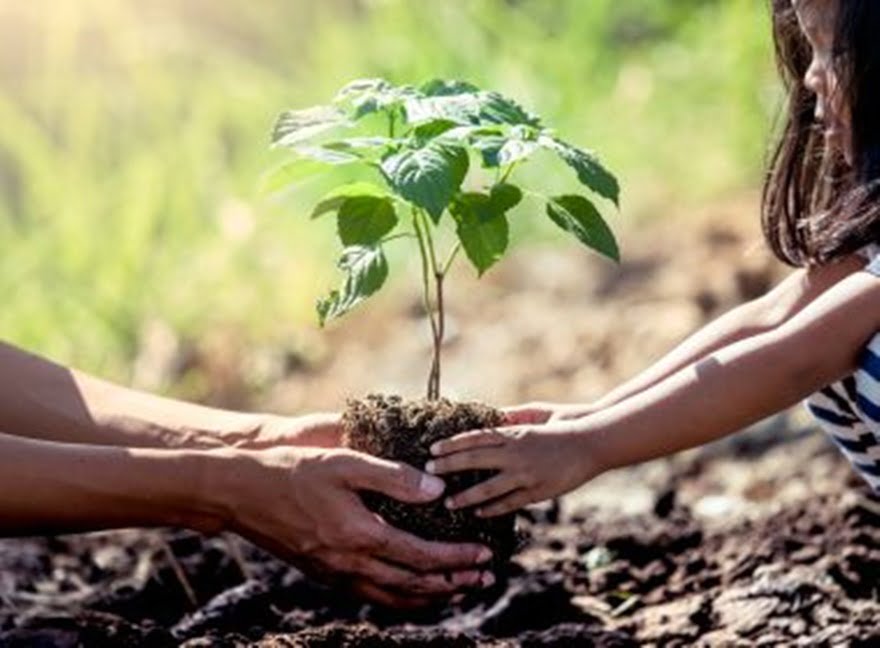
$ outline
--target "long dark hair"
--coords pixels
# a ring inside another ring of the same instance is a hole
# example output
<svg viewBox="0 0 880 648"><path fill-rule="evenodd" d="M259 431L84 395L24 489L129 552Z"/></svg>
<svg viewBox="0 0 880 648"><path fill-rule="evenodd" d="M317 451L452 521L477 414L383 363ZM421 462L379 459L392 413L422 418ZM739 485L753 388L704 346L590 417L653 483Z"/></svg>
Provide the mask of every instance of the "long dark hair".
<svg viewBox="0 0 880 648"><path fill-rule="evenodd" d="M803 79L811 63L812 54L810 46L800 29L790 0L771 0L777 62L788 97L788 109L781 137L772 157L763 192L762 219L764 234L775 255L789 265L806 266L826 264L852 253L871 242L880 242L880 35L880 3L876 0L839 0L835 27L834 64L843 99L849 106L852 118L851 138L852 164L847 164L840 152L827 149L821 124L815 119L816 97L805 87Z"/></svg>

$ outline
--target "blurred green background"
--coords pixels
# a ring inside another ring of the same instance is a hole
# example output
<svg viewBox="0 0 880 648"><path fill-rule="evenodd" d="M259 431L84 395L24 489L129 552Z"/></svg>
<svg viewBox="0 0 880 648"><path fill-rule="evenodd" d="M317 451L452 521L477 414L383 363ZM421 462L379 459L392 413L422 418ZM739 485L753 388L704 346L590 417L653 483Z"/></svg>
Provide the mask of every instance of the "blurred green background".
<svg viewBox="0 0 880 648"><path fill-rule="evenodd" d="M329 228L308 226L298 199L282 204L258 197L258 177L274 162L267 145L270 126L280 109L326 102L343 83L361 76L383 76L401 84L443 77L466 79L513 96L579 145L595 149L620 178L625 193L617 227L629 227L673 213L681 214L758 186L769 132L779 106L765 2L753 0L261 0L0 0L0 235L2 243L0 338L108 377L128 381L148 323L157 321L190 340L216 329L234 330L242 344L270 344L295 337L298 327L313 326L313 301L334 279ZM554 170L530 168L534 180L552 182Z"/></svg>

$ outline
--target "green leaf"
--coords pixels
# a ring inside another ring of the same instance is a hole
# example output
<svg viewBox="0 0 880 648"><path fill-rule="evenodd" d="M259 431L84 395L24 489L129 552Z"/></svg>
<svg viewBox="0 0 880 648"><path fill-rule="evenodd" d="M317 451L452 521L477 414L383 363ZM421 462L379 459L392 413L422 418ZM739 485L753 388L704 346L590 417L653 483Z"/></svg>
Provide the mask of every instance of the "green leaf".
<svg viewBox="0 0 880 648"><path fill-rule="evenodd" d="M335 105L342 107L355 121L376 112L395 112L407 97L416 96L420 93L411 86L394 86L383 79L362 79L350 83L339 92L334 100Z"/></svg>
<svg viewBox="0 0 880 648"><path fill-rule="evenodd" d="M535 115L527 111L516 102L496 92L479 92L481 106L479 114L481 121L485 121L515 125L526 125L536 127L540 127L540 119Z"/></svg>
<svg viewBox="0 0 880 648"><path fill-rule="evenodd" d="M483 166L486 168L496 168L501 165L498 159L500 150L508 140L502 135L498 134L490 134L483 136L477 137L473 139L473 146L481 155Z"/></svg>
<svg viewBox="0 0 880 648"><path fill-rule="evenodd" d="M479 92L479 88L471 83L463 81L455 80L434 79L420 86L419 90L423 95L430 96L443 96L463 94L471 94Z"/></svg>
<svg viewBox="0 0 880 648"><path fill-rule="evenodd" d="M398 144L397 140L386 137L377 136L375 137L354 137L332 142L324 143L321 148L337 152L348 154L356 157L365 162L376 163Z"/></svg>
<svg viewBox="0 0 880 648"><path fill-rule="evenodd" d="M406 150L386 158L381 165L382 170L394 191L411 203L426 210L436 224L466 176L469 162L467 152L463 147L443 142L433 141L424 147L412 150Z"/></svg>
<svg viewBox="0 0 880 648"><path fill-rule="evenodd" d="M416 96L408 99L402 104L408 124L416 125L439 120L449 121L459 125L478 125L481 106L480 97L475 94L458 94L454 95L428 96Z"/></svg>
<svg viewBox="0 0 880 648"><path fill-rule="evenodd" d="M319 134L337 127L350 125L345 115L334 107L320 106L302 110L286 111L280 115L274 127L272 135L272 146L293 146L309 140Z"/></svg>
<svg viewBox="0 0 880 648"><path fill-rule="evenodd" d="M585 245L616 261L620 260L619 249L613 233L592 202L580 195L563 195L551 199L546 208L548 216L562 229L573 235Z"/></svg>
<svg viewBox="0 0 880 648"><path fill-rule="evenodd" d="M340 89L335 98L333 103L343 101L373 93L390 91L394 88L387 80L380 78L369 78L367 79L357 79L350 82Z"/></svg>
<svg viewBox="0 0 880 648"><path fill-rule="evenodd" d="M294 149L296 153L303 157L327 164L332 165L342 165L365 161L359 155L349 152L321 146L296 146Z"/></svg>
<svg viewBox="0 0 880 648"><path fill-rule="evenodd" d="M294 159L286 162L268 171L261 177L258 190L261 195L269 194L290 188L290 186L305 178L327 170L328 166L314 160L304 159Z"/></svg>
<svg viewBox="0 0 880 648"><path fill-rule="evenodd" d="M454 129L459 127L456 122L446 119L438 119L422 123L415 127L412 132L412 136L418 148L424 146L427 142Z"/></svg>
<svg viewBox="0 0 880 648"><path fill-rule="evenodd" d="M615 205L619 206L619 200L620 188L617 180L601 163L593 154L586 152L558 139L544 135L538 138L538 143L543 147L556 152L562 160L576 172L580 182L601 196L612 201Z"/></svg>
<svg viewBox="0 0 880 648"><path fill-rule="evenodd" d="M520 203L523 197L523 193L517 186L507 183L495 184L491 189L490 196L493 204L493 208L499 211L506 212L515 207Z"/></svg>
<svg viewBox="0 0 880 648"><path fill-rule="evenodd" d="M388 198L362 195L348 198L339 207L337 219L339 236L344 246L361 245L372 245L376 244L397 225L398 220L392 201Z"/></svg>
<svg viewBox="0 0 880 648"><path fill-rule="evenodd" d="M324 214L337 211L347 199L355 197L365 197L390 198L390 194L384 188L369 182L354 182L336 188L324 195L312 211L311 218L314 219Z"/></svg>
<svg viewBox="0 0 880 648"><path fill-rule="evenodd" d="M328 321L342 316L380 289L388 277L388 267L386 259L381 247L357 245L348 247L344 250L338 265L346 274L346 278L340 290L334 290L325 298L318 301L317 310L321 327Z"/></svg>
<svg viewBox="0 0 880 648"><path fill-rule="evenodd" d="M361 137L353 137L332 142L324 143L322 147L342 151L357 151L378 149L390 146L394 144L395 140L382 136L365 136Z"/></svg>
<svg viewBox="0 0 880 648"><path fill-rule="evenodd" d="M484 166L488 168L504 167L526 159L538 148L538 144L534 141L511 138L506 138L502 136L489 136L477 139L474 144L481 154Z"/></svg>
<svg viewBox="0 0 880 648"><path fill-rule="evenodd" d="M481 276L502 257L509 244L509 226L504 210L500 208L501 203L485 193L466 193L457 197L450 207L450 211L457 225L457 234L468 258Z"/></svg>

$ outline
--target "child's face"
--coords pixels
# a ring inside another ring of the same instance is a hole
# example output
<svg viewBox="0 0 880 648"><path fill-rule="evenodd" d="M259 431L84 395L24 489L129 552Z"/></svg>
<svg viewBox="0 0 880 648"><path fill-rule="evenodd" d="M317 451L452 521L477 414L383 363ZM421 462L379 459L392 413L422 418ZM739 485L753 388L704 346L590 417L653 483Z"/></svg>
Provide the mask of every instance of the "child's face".
<svg viewBox="0 0 880 648"><path fill-rule="evenodd" d="M851 134L851 118L833 65L834 49L834 30L837 7L837 0L791 0L798 18L800 26L811 46L813 53L812 62L804 78L804 85L817 95L816 119L824 124L827 145L842 152L848 163L852 164Z"/></svg>

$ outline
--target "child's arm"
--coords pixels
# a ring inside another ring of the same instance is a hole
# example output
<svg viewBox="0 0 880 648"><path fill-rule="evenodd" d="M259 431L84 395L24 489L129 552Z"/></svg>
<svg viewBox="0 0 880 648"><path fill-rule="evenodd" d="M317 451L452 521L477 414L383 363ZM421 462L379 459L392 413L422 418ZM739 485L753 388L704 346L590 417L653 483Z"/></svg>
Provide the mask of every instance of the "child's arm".
<svg viewBox="0 0 880 648"><path fill-rule="evenodd" d="M767 294L733 309L697 331L651 366L593 403L577 405L564 405L545 403L535 403L510 409L506 412L511 423L539 423L551 420L568 420L582 417L616 404L651 387L683 368L732 343L773 330L787 321L832 286L863 267L866 261L862 258L854 255L838 263L809 270L798 270L788 277Z"/></svg>
<svg viewBox="0 0 880 648"><path fill-rule="evenodd" d="M862 347L880 328L880 279L861 271L838 283L782 326L722 348L638 394L586 418L542 426L520 426L500 430L471 432L439 443L432 449L437 457L427 469L438 474L476 468L499 470L499 475L451 499L453 508L498 499L481 510L482 515L497 515L567 491L609 469L648 460L712 441L794 404L816 390L854 371Z"/></svg>

